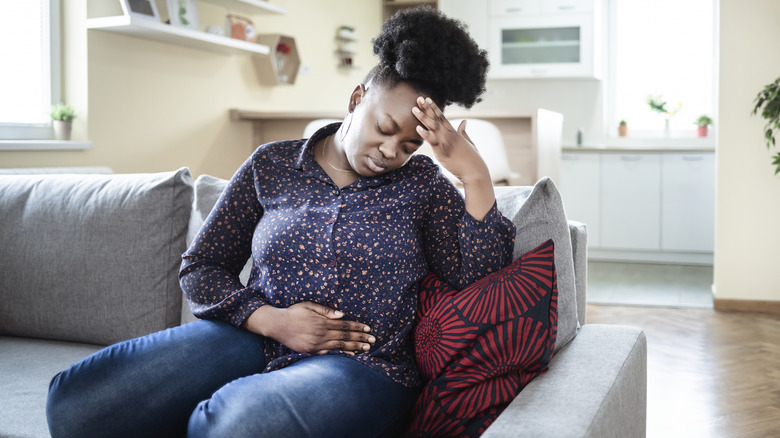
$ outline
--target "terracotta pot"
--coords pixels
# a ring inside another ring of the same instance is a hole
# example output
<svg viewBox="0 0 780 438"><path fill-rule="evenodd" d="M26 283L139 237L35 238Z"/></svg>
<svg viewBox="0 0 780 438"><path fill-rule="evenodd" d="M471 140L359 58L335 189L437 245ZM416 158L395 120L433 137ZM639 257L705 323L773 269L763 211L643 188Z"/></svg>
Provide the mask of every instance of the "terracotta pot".
<svg viewBox="0 0 780 438"><path fill-rule="evenodd" d="M627 125L619 125L618 128L618 135L621 137L626 137L628 132L628 128Z"/></svg>
<svg viewBox="0 0 780 438"><path fill-rule="evenodd" d="M53 120L53 127L55 136L55 140L61 140L68 141L71 139L72 125L72 121Z"/></svg>
<svg viewBox="0 0 780 438"><path fill-rule="evenodd" d="M698 126L697 130L698 136L699 137L707 137L708 133L708 126L704 125L706 126Z"/></svg>

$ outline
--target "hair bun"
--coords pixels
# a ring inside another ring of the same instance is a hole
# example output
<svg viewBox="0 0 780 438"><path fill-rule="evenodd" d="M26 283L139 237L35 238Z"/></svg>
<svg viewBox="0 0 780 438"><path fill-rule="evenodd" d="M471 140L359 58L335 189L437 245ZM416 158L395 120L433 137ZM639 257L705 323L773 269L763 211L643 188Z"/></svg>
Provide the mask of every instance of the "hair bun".
<svg viewBox="0 0 780 438"><path fill-rule="evenodd" d="M373 51L379 57L381 66L392 69L403 80L418 84L424 89L440 97L442 107L456 102L468 108L480 101L479 97L485 90L486 73L489 65L486 51L479 48L467 31L467 26L460 21L447 17L440 11L424 6L401 10L388 19L383 25L380 33L373 42Z"/></svg>

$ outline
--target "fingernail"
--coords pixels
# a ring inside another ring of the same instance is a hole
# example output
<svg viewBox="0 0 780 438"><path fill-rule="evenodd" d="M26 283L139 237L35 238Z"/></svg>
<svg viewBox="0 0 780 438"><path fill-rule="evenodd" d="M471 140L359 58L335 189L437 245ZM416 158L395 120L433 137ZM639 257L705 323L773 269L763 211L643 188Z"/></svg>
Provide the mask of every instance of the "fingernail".
<svg viewBox="0 0 780 438"><path fill-rule="evenodd" d="M413 107L412 110L415 113L419 113L420 111L421 110L417 107Z"/></svg>
<svg viewBox="0 0 780 438"><path fill-rule="evenodd" d="M376 342L376 340L372 335L370 338L369 336L368 342L372 343L372 344Z"/></svg>
<svg viewBox="0 0 780 438"><path fill-rule="evenodd" d="M342 317L344 315L343 312L337 310L334 314L338 317Z"/></svg>
<svg viewBox="0 0 780 438"><path fill-rule="evenodd" d="M364 329L365 332L370 332L371 330L372 329L368 326L365 326Z"/></svg>
<svg viewBox="0 0 780 438"><path fill-rule="evenodd" d="M370 350L370 346L368 345L364 345L363 348L364 351L368 351Z"/></svg>
<svg viewBox="0 0 780 438"><path fill-rule="evenodd" d="M432 99L429 97L427 98L426 99L426 103L431 104L433 103Z"/></svg>

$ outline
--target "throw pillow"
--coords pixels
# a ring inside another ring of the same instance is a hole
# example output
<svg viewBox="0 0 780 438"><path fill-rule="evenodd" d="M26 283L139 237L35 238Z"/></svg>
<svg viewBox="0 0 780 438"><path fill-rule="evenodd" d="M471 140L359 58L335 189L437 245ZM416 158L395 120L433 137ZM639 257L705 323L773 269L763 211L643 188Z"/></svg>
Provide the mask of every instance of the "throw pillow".
<svg viewBox="0 0 780 438"><path fill-rule="evenodd" d="M426 382L415 406L409 435L415 437L475 437L481 435L503 410L532 379L545 371L553 353L557 331L557 284L553 241L549 240L501 270L489 275L460 291L456 291L430 272L421 283L419 304L414 332L415 356L421 375Z"/></svg>
<svg viewBox="0 0 780 438"><path fill-rule="evenodd" d="M500 186L494 188L499 211L516 225L515 245L513 255L513 260L536 247L547 239L552 239L555 243L555 256L559 293L558 311L559 321L556 344L556 352L574 338L578 329L576 284L572 250L571 236L561 197L554 183L545 176L533 186Z"/></svg>

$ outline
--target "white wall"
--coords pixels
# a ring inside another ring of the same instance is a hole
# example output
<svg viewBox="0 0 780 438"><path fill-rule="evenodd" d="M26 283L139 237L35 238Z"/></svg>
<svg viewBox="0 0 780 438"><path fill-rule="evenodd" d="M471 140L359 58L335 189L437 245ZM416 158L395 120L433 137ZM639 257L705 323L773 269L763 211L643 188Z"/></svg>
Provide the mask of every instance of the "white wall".
<svg viewBox="0 0 780 438"><path fill-rule="evenodd" d="M735 299L780 301L780 177L773 176L774 170L762 136L763 119L750 115L753 100L760 89L780 76L780 53L777 48L780 37L780 0L720 0L719 115L720 119L717 142L717 187L715 273L716 299Z"/></svg>

